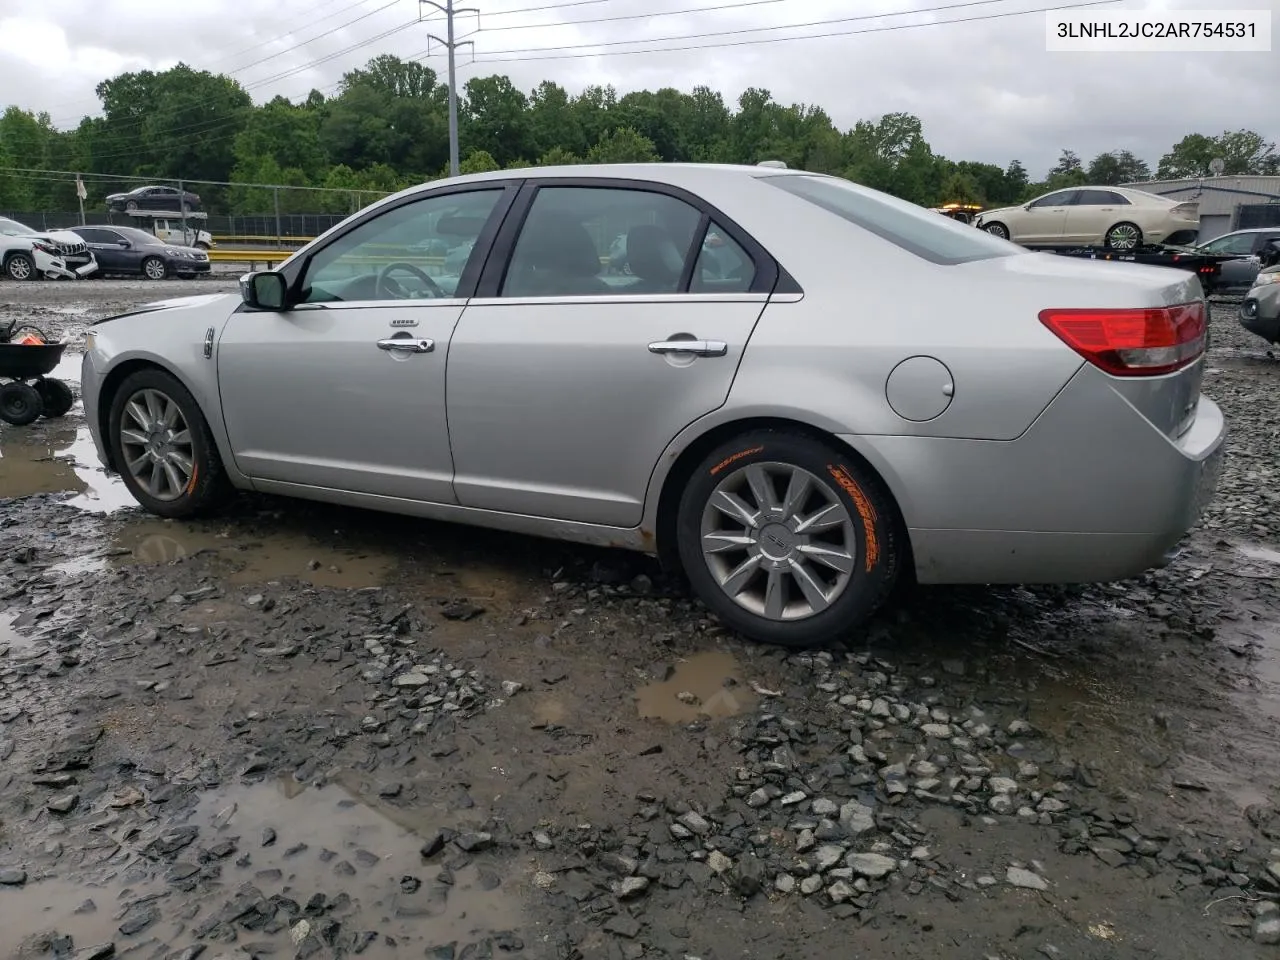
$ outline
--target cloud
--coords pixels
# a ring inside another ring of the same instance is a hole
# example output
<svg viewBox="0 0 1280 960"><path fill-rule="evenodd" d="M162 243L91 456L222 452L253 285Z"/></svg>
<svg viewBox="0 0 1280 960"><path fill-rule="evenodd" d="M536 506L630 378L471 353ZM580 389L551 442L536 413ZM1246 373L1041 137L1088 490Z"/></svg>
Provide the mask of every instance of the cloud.
<svg viewBox="0 0 1280 960"><path fill-rule="evenodd" d="M526 91L548 78L576 93L589 84L613 84L621 93L638 88L712 86L732 104L746 87L765 87L782 103L802 102L823 107L842 128L895 110L917 114L933 149L949 157L1005 164L1018 158L1038 177L1065 147L1087 159L1105 150L1127 148L1153 163L1186 133L1248 128L1280 140L1280 117L1271 101L1280 75L1280 53L1046 53L1044 13L1008 14L1051 6L1054 0L989 0L955 7L959 0L835 0L737 0L459 0L481 9L473 50L459 52L459 79L503 72ZM260 101L280 93L297 99L313 88L331 90L343 73L381 52L420 57L444 76L446 58L427 34L443 32L443 22L427 4L420 24L417 0L279 0L270 4L209 0L193 5L161 0L63 0L0 17L0 102L48 112L60 126L71 126L98 106L92 90L99 81L124 70L165 68L177 62L233 74ZM1203 0L1124 0L1099 11L1211 9ZM1231 7L1269 10L1280 24L1280 0L1232 0ZM867 19L800 29L758 30L852 16ZM786 40L802 33L864 31L826 39ZM472 34L477 18L458 18L458 34ZM656 47L700 46L701 50L652 52ZM687 40L671 39L715 32L721 36ZM953 22L996 14L998 19Z"/></svg>

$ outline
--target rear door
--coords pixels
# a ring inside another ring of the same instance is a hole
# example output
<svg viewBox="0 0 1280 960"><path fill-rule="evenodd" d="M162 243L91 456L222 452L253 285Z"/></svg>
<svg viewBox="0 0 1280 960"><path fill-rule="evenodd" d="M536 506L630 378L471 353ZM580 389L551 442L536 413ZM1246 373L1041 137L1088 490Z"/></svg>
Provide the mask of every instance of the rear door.
<svg viewBox="0 0 1280 960"><path fill-rule="evenodd" d="M466 506L597 524L632 527L640 522L648 480L665 447L686 425L724 404L745 346L777 277L777 265L755 241L725 217L683 190L644 181L577 178L528 181L503 227L474 298L465 309L449 346L447 404L458 502ZM618 235L626 235L626 271L609 272L609 251Z"/></svg>
<svg viewBox="0 0 1280 960"><path fill-rule="evenodd" d="M1122 195L1111 191L1094 189L1079 190L1074 203L1067 208L1063 238L1074 243L1089 244L1101 244L1105 233L1112 226L1119 222L1131 219L1125 208L1131 205Z"/></svg>

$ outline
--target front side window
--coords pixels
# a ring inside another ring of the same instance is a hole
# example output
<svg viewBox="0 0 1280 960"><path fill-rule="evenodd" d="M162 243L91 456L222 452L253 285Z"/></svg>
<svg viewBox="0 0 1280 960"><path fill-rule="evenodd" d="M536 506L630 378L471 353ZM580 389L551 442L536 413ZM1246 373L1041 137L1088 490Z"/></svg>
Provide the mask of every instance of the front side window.
<svg viewBox="0 0 1280 960"><path fill-rule="evenodd" d="M1065 191L1059 191L1045 196L1036 200L1031 203L1031 208L1054 207L1072 205L1075 200L1076 194L1080 191L1070 190Z"/></svg>
<svg viewBox="0 0 1280 960"><path fill-rule="evenodd" d="M1237 255L1246 256L1252 253L1254 237L1250 234L1241 233L1218 238L1206 244L1204 248L1207 252L1217 255Z"/></svg>
<svg viewBox="0 0 1280 960"><path fill-rule="evenodd" d="M791 174L761 177L763 182L788 192L925 260L946 265L1029 253L1025 248L898 198L866 188L836 177L810 174Z"/></svg>
<svg viewBox="0 0 1280 960"><path fill-rule="evenodd" d="M474 245L486 225L503 191L501 187L429 197L394 207L357 226L316 253L304 270L301 302L365 301L452 298Z"/></svg>
<svg viewBox="0 0 1280 960"><path fill-rule="evenodd" d="M684 269L701 217L700 211L681 200L651 190L596 187L543 187L537 192L517 239L500 293L501 297L563 297L622 294L659 294L680 292Z"/></svg>

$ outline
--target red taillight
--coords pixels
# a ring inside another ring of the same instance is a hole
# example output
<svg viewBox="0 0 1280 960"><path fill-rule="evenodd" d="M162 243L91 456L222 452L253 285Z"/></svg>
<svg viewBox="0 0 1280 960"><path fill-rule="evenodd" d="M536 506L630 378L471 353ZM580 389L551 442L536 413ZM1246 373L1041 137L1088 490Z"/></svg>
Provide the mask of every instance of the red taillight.
<svg viewBox="0 0 1280 960"><path fill-rule="evenodd" d="M1050 309L1042 311L1039 316L1042 323L1076 352L1103 371L1116 376L1153 376L1171 372L1186 366L1203 354L1206 345L1207 315L1203 301L1162 308L1116 309Z"/></svg>

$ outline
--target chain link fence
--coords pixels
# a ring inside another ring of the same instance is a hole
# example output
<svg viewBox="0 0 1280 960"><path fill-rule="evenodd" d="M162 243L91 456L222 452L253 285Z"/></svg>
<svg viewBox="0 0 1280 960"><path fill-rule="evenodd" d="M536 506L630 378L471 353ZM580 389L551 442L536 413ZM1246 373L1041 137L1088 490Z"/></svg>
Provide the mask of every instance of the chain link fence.
<svg viewBox="0 0 1280 960"><path fill-rule="evenodd" d="M153 231L158 228L181 233L184 222L189 233L208 232L215 245L226 248L295 248L320 234L376 200L389 194L391 190L175 180L99 177L86 174L79 177L84 193L77 210L0 209L0 215L40 231L84 225L132 226ZM38 174L42 181L76 186L77 174L65 172ZM26 171L19 176L30 179L38 175ZM0 169L0 179L8 174Z"/></svg>

